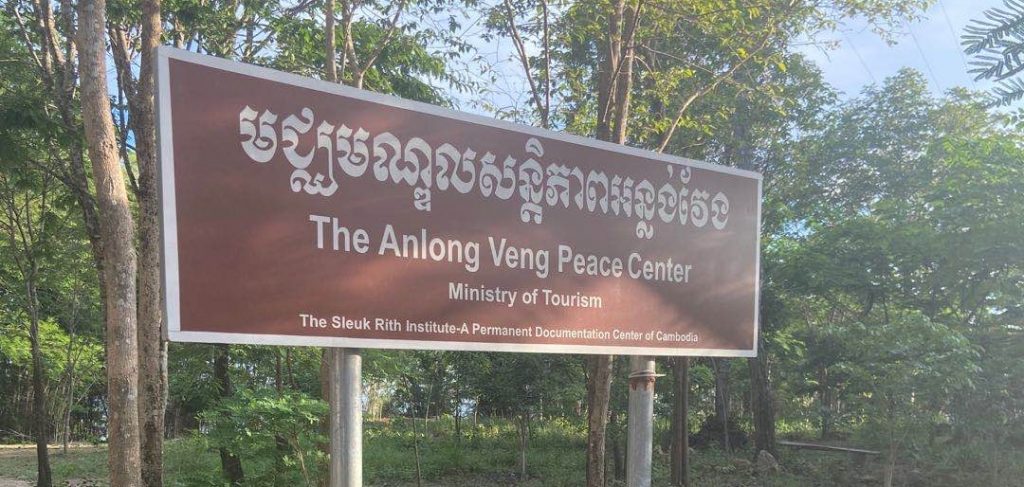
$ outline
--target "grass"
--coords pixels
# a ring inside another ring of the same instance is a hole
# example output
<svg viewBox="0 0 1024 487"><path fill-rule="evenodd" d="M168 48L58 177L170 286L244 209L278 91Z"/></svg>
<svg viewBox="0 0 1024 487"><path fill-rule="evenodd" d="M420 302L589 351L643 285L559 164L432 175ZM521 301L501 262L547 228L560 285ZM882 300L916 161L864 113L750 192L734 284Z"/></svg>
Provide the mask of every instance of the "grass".
<svg viewBox="0 0 1024 487"><path fill-rule="evenodd" d="M528 477L517 476L519 458L514 427L510 422L499 420L482 422L477 426L464 421L461 439L455 437L450 419L425 423L418 419L420 472L425 486L492 486L551 487L583 485L585 432L582 426L559 420L536 422L533 428L528 456ZM753 461L754 451L744 450L727 453L712 448L695 451L691 461L692 485L720 487L879 486L882 467L877 459L859 467L847 455L821 452L782 450L782 472L765 477L758 476ZM368 487L410 487L416 485L416 454L411 420L398 418L388 422L367 422L364 434L364 476ZM222 485L218 453L208 447L201 437L191 437L168 441L165 450L166 486ZM54 450L50 457L58 486L71 479L86 480L105 485L107 455L105 446L75 445L66 456ZM0 479L34 480L35 475L35 454L32 448L0 447ZM950 473L937 469L922 472L920 468L902 464L896 485L960 485L974 474L962 470ZM669 467L667 454L662 447L656 445L653 478L655 486L668 485ZM1019 464L1014 472L1005 472L993 486L1010 487L1021 486L1024 472ZM243 454L243 466L254 473L262 467L259 461L247 459ZM623 486L620 481L611 481L609 486Z"/></svg>

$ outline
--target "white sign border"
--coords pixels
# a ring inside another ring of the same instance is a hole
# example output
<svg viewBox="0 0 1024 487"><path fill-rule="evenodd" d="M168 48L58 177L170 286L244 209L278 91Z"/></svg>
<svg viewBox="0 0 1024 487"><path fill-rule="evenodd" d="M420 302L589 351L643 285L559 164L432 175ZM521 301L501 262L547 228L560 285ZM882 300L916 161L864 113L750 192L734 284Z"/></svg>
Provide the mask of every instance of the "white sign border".
<svg viewBox="0 0 1024 487"><path fill-rule="evenodd" d="M222 59L167 46L158 46L155 53L156 102L161 206L162 270L164 289L164 336L169 341L184 342L353 348L406 349L543 353L678 356L756 357L760 337L759 316L760 294L760 254L762 175L756 172L663 154L611 143L456 111L436 106L252 65ZM749 350L588 345L540 344L355 338L331 336L262 334L181 331L176 202L168 64L170 58L234 73L431 115L634 156L757 179L757 237L754 280L755 293L753 347Z"/></svg>

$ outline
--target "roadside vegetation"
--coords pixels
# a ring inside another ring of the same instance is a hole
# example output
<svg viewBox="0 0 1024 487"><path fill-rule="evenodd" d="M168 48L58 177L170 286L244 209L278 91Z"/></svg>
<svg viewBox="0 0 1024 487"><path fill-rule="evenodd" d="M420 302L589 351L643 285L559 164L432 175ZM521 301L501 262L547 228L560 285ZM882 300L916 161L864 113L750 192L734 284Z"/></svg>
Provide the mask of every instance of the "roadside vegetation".
<svg viewBox="0 0 1024 487"><path fill-rule="evenodd" d="M88 1L5 0L0 7L0 443L37 445L37 450L0 448L0 479L29 479L44 487L75 479L122 485L317 485L324 473L322 349L165 343L161 338L155 137L152 115L152 47L161 44L343 83L355 87L630 146L760 172L764 177L759 355L752 359L658 357L655 485L678 483L668 458L682 443L681 384L688 378L693 485L1024 486L1024 117L1020 109L1024 7L1019 0L979 17L964 37L980 78L1000 83L992 94L960 87L931 93L922 74L907 68L856 93L838 93L798 47L856 21L891 41L935 2L928 0L741 0L504 0L312 1L130 0ZM365 473L372 485L618 485L624 477L628 363L622 357L366 350L364 359ZM864 460L846 454L793 449L779 439L872 450Z"/></svg>

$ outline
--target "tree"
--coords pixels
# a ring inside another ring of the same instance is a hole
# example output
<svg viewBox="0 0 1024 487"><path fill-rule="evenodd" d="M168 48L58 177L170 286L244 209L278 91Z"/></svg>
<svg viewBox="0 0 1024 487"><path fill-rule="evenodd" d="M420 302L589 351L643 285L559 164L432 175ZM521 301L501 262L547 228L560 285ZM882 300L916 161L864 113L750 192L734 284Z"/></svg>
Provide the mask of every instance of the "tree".
<svg viewBox="0 0 1024 487"><path fill-rule="evenodd" d="M515 420L517 432L517 444L519 448L519 471L520 479L528 478L527 456L529 449L532 425L535 419L543 414L545 406L557 405L561 399L575 391L572 386L580 383L579 373L581 369L573 358L563 355L502 353L498 354L478 354L469 369L464 371L467 383L490 408L510 414Z"/></svg>
<svg viewBox="0 0 1024 487"><path fill-rule="evenodd" d="M20 38L22 54L32 60L26 63L26 69L35 70L56 110L57 130L43 132L52 156L41 169L53 173L74 197L81 212L85 230L90 243L93 260L97 271L101 301L105 306L106 298L105 264L100 232L100 220L96 198L92 192L87 169L82 125L79 115L80 107L75 84L79 79L78 51L76 36L75 8L68 2L60 2L56 15L50 2L33 1L27 2L19 1L7 3L7 11L13 19L13 27L8 20L3 23L12 36Z"/></svg>
<svg viewBox="0 0 1024 487"><path fill-rule="evenodd" d="M1024 225L1014 215L1024 210L1024 195L1018 189L1023 171L1020 134L1004 127L1005 116L986 112L984 100L958 89L938 100L930 95L920 74L907 70L836 109L796 144L793 185L786 188L794 210L788 230L780 232L772 279L789 284L781 293L791 309L790 323L800 323L793 335L807 344L798 382L813 385L800 393L817 395L823 433L846 429L870 419L863 431L893 454L908 448L921 455L927 430L940 427L952 430L961 441L988 452L994 463L1005 446L1001 434L978 435L979 431L1005 430L1018 409L1021 395L1010 391L998 376L1006 373L1003 348L1020 342L1008 321L1019 319L1020 285Z"/></svg>
<svg viewBox="0 0 1024 487"><path fill-rule="evenodd" d="M47 254L52 252L54 233L53 227L58 223L52 209L54 195L52 178L35 174L10 174L0 172L0 228L3 232L4 241L1 247L14 263L17 277L24 291L21 297L23 308L29 319L29 336L30 340L33 401L32 413L33 433L36 442L37 460L37 486L52 487L52 477L47 446L51 436L50 425L47 409L46 368L40 343L40 326L42 315L39 293L41 267L47 263Z"/></svg>
<svg viewBox="0 0 1024 487"><path fill-rule="evenodd" d="M127 124L131 131L138 176L132 187L138 202L138 298L139 418L142 435L141 442L142 479L146 487L161 487L163 483L162 459L166 403L167 363L167 345L163 338L162 290L160 260L161 246L159 189L157 179L157 156L154 97L154 78L155 48L159 45L162 31L160 12L160 0L142 0L138 54L140 59L137 78L132 68L134 53L126 32L127 28L111 19L109 27L111 49L116 69L119 91L126 97L128 108ZM125 167L130 168L127 146L128 137L127 130L122 129L121 138L122 156Z"/></svg>
<svg viewBox="0 0 1024 487"><path fill-rule="evenodd" d="M83 2L78 5L78 43L81 78L82 113L89 156L92 165L100 216L105 266L104 270L107 284L107 367L109 414L109 456L110 480L113 485L132 487L141 485L141 476L138 390L138 369L136 259L134 248L134 223L118 156L109 100L107 96L105 33L106 19L106 0Z"/></svg>
<svg viewBox="0 0 1024 487"><path fill-rule="evenodd" d="M844 335L856 354L848 365L855 380L864 381L863 388L871 392L866 403L869 421L878 423L888 451L883 483L887 487L892 487L897 455L906 438L921 424L930 424L929 411L939 410L957 390L966 387L974 371L973 364L976 354L968 339L944 325L932 322L919 312L886 317L887 321L858 323L847 329Z"/></svg>

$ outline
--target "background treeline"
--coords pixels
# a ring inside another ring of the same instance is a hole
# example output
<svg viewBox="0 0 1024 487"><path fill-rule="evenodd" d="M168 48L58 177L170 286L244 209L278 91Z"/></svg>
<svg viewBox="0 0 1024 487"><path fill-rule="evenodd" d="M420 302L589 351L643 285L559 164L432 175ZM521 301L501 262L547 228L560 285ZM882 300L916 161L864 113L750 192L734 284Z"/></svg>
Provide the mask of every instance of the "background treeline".
<svg viewBox="0 0 1024 487"><path fill-rule="evenodd" d="M110 122L138 233L138 338L130 343L138 359L138 424L144 484L315 485L324 475L323 355L320 349L161 343L158 317L146 309L148 260L158 239L151 229L153 160L148 45L160 43L506 119L764 173L760 357L756 359L694 359L689 362L691 441L701 456L753 458L759 449L778 454L793 482L836 484L875 481L908 485L1017 485L1024 476L1024 145L1018 113L994 105L1014 102L1012 77L1020 71L1018 34L1024 13L1014 1L969 32L974 53L1008 52L980 76L1005 80L996 96L959 89L933 95L921 75L908 69L851 97L841 97L795 48L850 19L864 21L887 39L931 4L930 0L730 1L405 0L400 2L346 1L111 0L104 8ZM108 390L114 356L104 355L112 324L105 256L96 177L90 170L83 80L96 80L95 64L81 63L83 6L74 1L4 0L0 23L0 441L13 442L107 441L112 415L127 404ZM367 350L363 369L368 478L372 481L470 479L469 485L532 478L555 485L606 485L624 478L627 361L610 357ZM856 473L811 467L776 447L775 438L814 439L882 450L882 456ZM685 365L681 359L660 359L656 480L667 482L679 404L674 383ZM190 460L215 466L163 473L163 438ZM731 478L744 464L727 461L703 474L706 481Z"/></svg>

